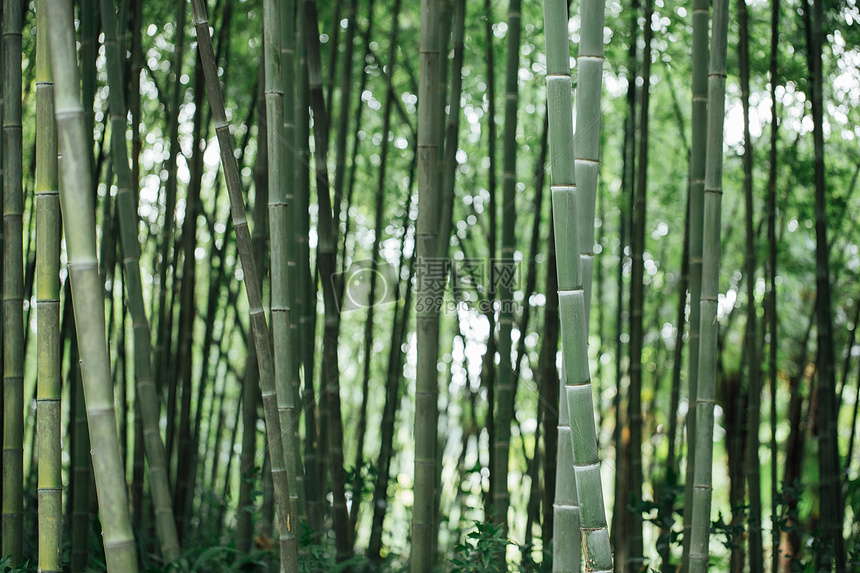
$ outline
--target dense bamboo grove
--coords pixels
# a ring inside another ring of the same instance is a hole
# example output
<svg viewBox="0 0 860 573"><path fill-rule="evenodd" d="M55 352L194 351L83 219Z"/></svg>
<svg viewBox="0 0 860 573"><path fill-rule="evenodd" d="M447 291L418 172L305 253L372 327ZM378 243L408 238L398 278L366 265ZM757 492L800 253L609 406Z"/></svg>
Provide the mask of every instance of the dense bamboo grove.
<svg viewBox="0 0 860 573"><path fill-rule="evenodd" d="M150 0L3 0L0 69L2 223L2 571L404 571L421 572L855 571L860 569L860 471L856 442L860 401L858 251L860 100L860 10L854 0L668 4L661 0L638 1L318 0Z"/></svg>

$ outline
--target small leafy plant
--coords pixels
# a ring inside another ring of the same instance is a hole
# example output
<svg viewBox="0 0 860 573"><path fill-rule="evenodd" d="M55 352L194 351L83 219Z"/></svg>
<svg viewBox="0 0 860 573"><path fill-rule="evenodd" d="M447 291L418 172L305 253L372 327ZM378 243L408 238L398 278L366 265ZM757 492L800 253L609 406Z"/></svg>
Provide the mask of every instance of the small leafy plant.
<svg viewBox="0 0 860 573"><path fill-rule="evenodd" d="M508 570L504 563L506 546L512 544L502 533L502 526L486 522L475 521L476 530L469 533L465 543L459 544L455 547L455 555L450 561L454 573L496 573L501 570Z"/></svg>

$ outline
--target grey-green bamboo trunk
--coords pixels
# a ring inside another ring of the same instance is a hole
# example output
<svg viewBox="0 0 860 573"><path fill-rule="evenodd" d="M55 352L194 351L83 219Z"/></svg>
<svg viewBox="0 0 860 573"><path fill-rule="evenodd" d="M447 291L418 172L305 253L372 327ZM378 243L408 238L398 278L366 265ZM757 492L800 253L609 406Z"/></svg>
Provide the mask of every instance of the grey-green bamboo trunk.
<svg viewBox="0 0 860 573"><path fill-rule="evenodd" d="M80 356L92 458L108 572L137 572L137 563L128 510L124 472L120 455L110 368L105 337L103 285L97 266L93 187L85 135L84 114L81 101L76 57L72 3L66 0L51 0L48 5L51 59L55 82L55 109L62 161L63 188L60 194Z"/></svg>
<svg viewBox="0 0 860 573"><path fill-rule="evenodd" d="M699 302L701 297L703 201L707 128L707 80L709 4L707 0L693 0L692 9L693 38L691 75L692 79L692 127L690 169L690 251L689 260L690 300L689 331L688 412L686 420L687 444L684 503L685 507L682 563L688 564L691 534L693 485L695 463L696 401L697 396L701 314Z"/></svg>
<svg viewBox="0 0 860 573"><path fill-rule="evenodd" d="M716 319L717 315L719 284L722 174L723 124L724 119L727 40L728 0L715 0L708 87L708 124L704 194L701 318L698 381L696 400L695 464L693 488L689 572L696 573L708 571L709 547L714 415L717 357L718 324Z"/></svg>
<svg viewBox="0 0 860 573"><path fill-rule="evenodd" d="M437 439L437 366L439 319L442 291L433 263L437 252L437 214L439 209L438 184L439 125L436 115L440 61L439 42L439 2L435 0L421 0L421 15L419 61L418 177L418 195L419 199L416 244L417 265L416 312L417 359L416 370L416 396L414 426L415 453L414 470L414 499L412 529L411 573L429 573L433 568L433 540L436 534L434 525L436 443Z"/></svg>
<svg viewBox="0 0 860 573"><path fill-rule="evenodd" d="M23 443L24 421L23 415L24 333L23 300L24 295L22 214L24 207L22 173L22 29L24 4L22 0L4 0L2 32L4 100L3 119L3 216L4 238L3 305L3 438L2 491L2 554L11 556L11 565L18 565L22 559L23 537Z"/></svg>
<svg viewBox="0 0 860 573"><path fill-rule="evenodd" d="M557 489L575 478L577 496L580 501L581 528L586 571L612 571L612 558L606 521L594 420L593 400L588 360L585 303L580 257L579 232L577 228L577 189L575 179L575 158L573 143L571 85L567 28L568 18L565 1L545 0L544 10L547 59L547 95L550 131L551 177L562 341L564 394L561 402L566 402L571 427L577 427L577 432L570 432L573 458L569 466L561 455L558 462L560 467ZM579 563L557 563L553 562L555 571L579 571ZM560 542L565 531L555 523L555 545ZM563 446L562 430L560 426L559 447ZM566 412L560 411L560 421Z"/></svg>
<svg viewBox="0 0 860 573"><path fill-rule="evenodd" d="M60 210L57 180L57 144L56 123L54 118L53 83L50 70L46 4L44 0L38 0L37 5L37 21L36 130L38 134L36 164L36 213L37 375L38 497L39 550L38 555L39 570L46 573L61 571L62 528L61 423L61 393L59 273L60 267Z"/></svg>

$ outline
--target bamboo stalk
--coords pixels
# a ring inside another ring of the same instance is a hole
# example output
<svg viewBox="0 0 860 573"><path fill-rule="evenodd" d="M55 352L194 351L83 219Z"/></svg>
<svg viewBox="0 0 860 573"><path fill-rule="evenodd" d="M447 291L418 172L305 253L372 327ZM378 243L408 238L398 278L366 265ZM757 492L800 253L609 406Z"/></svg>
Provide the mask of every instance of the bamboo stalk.
<svg viewBox="0 0 860 573"><path fill-rule="evenodd" d="M316 32L319 28L316 0L304 0L304 27L307 31L306 38L310 101L314 115L315 166L317 187L319 222L318 226L319 242L317 258L322 285L325 314L324 323L321 392L326 405L325 412L326 417L321 416L321 426L327 433L327 439L322 442L327 449L332 489L332 517L338 562L347 561L353 554L352 536L345 496L345 476L343 458L343 428L341 410L338 357L338 340L340 317L338 305L342 289L336 285L336 246L338 242L338 222L334 220L327 165L328 135L328 118L323 97L319 38Z"/></svg>
<svg viewBox="0 0 860 573"><path fill-rule="evenodd" d="M644 344L643 311L645 297L644 288L644 264L646 213L647 209L648 137L652 29L653 0L646 0L644 9L645 25L643 36L644 43L642 76L643 82L640 106L639 141L635 198L633 218L630 302L630 352L629 365L630 383L628 393L629 454L628 458L627 479L629 491L628 500L635 504L642 500L643 473L642 468L642 367L642 356ZM625 569L630 573L637 573L644 566L643 543L643 522L641 512L637 510L628 514L630 529L627 533L627 548L625 558Z"/></svg>
<svg viewBox="0 0 860 573"><path fill-rule="evenodd" d="M275 487L275 497L278 513L281 565L289 573L298 571L296 526L290 507L290 495L286 472L274 377L274 364L262 300L260 284L252 256L252 249L240 180L230 132L219 82L206 13L206 7L203 0L193 0L192 5L194 25L197 33L198 48L205 78L213 120L215 124L220 148L222 166L227 184L231 207L231 213L244 275L244 282L250 308L251 322L258 363L269 447L272 458L272 474Z"/></svg>
<svg viewBox="0 0 860 573"><path fill-rule="evenodd" d="M124 283L127 291L129 307L132 317L135 353L134 358L137 394L144 431L146 455L149 469L150 487L156 520L156 531L159 538L163 558L168 562L178 558L180 553L176 523L173 515L171 495L167 477L167 462L159 428L160 415L152 365L152 356L149 325L144 305L140 264L140 246L138 242L137 195L128 160L126 103L124 99L122 57L116 34L116 17L114 3L109 0L101 0L102 26L105 34L108 80L110 86L111 142L118 190L116 198L123 256Z"/></svg>
<svg viewBox="0 0 860 573"><path fill-rule="evenodd" d="M820 515L822 519L821 540L825 551L829 552L837 573L846 571L845 541L843 537L844 505L840 484L841 463L838 444L838 424L839 404L837 400L834 366L834 352L831 280L827 231L827 189L826 185L823 95L824 84L822 51L825 39L823 28L824 10L821 0L814 0L811 14L808 0L804 0L803 7L807 29L811 19L811 29L807 33L807 59L810 76L810 86L813 122L815 207L817 339L819 372L818 381L818 396L821 419L818 451ZM819 567L825 564L824 556L820 554L815 557ZM830 562L824 567L829 570Z"/></svg>
<svg viewBox="0 0 860 573"><path fill-rule="evenodd" d="M60 257L60 212L57 176L57 135L54 117L53 86L49 57L45 0L39 0L36 12L37 19L36 122L37 140L36 177L37 335L37 393L38 475L39 569L45 573L62 571L61 553L62 527L61 430L61 389L59 283Z"/></svg>
<svg viewBox="0 0 860 573"><path fill-rule="evenodd" d="M381 421L379 455L377 459L377 477L373 497L373 515L367 553L370 560L378 561L380 557L384 519L388 506L388 486L391 474L391 463L394 452L393 444L395 427L395 417L399 396L403 357L402 347L407 335L412 298L415 254L414 249L407 263L405 261L404 247L406 239L414 229L410 217L412 205L412 195L417 157L415 153L410 167L408 187L410 200L404 211L404 230L400 248L400 258L397 277L401 276L404 266L408 263L408 275L405 294L401 302L399 280L395 287L394 297L395 309L386 377L386 392Z"/></svg>
<svg viewBox="0 0 860 573"><path fill-rule="evenodd" d="M743 125L744 147L743 162L744 180L746 243L745 272L747 276L747 307L745 343L749 397L746 418L746 432L747 446L745 468L749 499L749 560L751 573L764 573L763 548L761 522L761 488L759 446L759 437L761 398L761 365L759 359L759 342L756 311L755 292L756 283L755 276L757 264L756 260L757 240L754 227L753 180L753 153L749 113L750 75L749 37L747 8L745 0L738 0L738 12L739 34L738 57L741 85L741 96L744 120Z"/></svg>
<svg viewBox="0 0 860 573"><path fill-rule="evenodd" d="M727 42L728 0L715 0L708 82L708 121L703 214L701 314L698 381L696 399L695 464L693 490L689 572L694 573L707 571L709 550L714 413L716 379L718 326L717 319L720 255L720 215L722 188L722 162Z"/></svg>
<svg viewBox="0 0 860 573"><path fill-rule="evenodd" d="M494 444L495 454L492 472L497 475L493 482L494 520L503 526L503 531L507 531L507 517L510 500L508 488L508 471L512 413L515 398L514 385L514 368L511 361L512 347L512 329L514 320L513 295L515 265L514 256L516 249L516 165L517 145L516 140L518 93L517 79L519 68L521 25L520 0L511 0L508 11L507 32L507 57L505 73L504 128L505 133L503 146L502 201L501 277L497 286L500 304L499 321L499 362Z"/></svg>
<svg viewBox="0 0 860 573"><path fill-rule="evenodd" d="M79 88L71 1L51 0L47 8L51 58L55 81L55 114L63 159L63 189L60 195L75 313L94 471L108 571L133 573L138 570L134 542L129 519L124 472L121 462L105 333L103 290L97 267L92 181L85 139L84 115Z"/></svg>
<svg viewBox="0 0 860 573"><path fill-rule="evenodd" d="M392 87L393 72L396 61L397 39L399 29L398 20L402 1L394 0L389 41L388 63L385 69L386 95L383 110L382 140L379 154L380 158L374 214L374 239L371 251L371 267L367 314L364 332L364 348L362 364L362 400L359 414L357 443L355 461L355 476L352 486L353 493L361 491L361 468L364 462L364 446L367 424L367 412L371 383L371 364L373 352L374 338L373 326L376 307L376 299L380 249L384 228L385 189L387 164L389 148L389 135L391 128L391 113L395 96ZM356 532L360 506L360 493L354 499L350 514L351 526ZM357 119L353 151L352 174L350 182L350 194L355 180L356 156L359 142L357 129L359 124ZM369 34L366 38L366 56L370 49ZM359 102L358 118L365 102ZM370 7L372 10L374 0L370 0ZM368 74L362 74L363 82ZM394 286L385 284L384 289ZM368 550L369 555L374 556L373 552Z"/></svg>
<svg viewBox="0 0 860 573"><path fill-rule="evenodd" d="M315 278L310 267L309 228L310 177L309 160L309 83L304 25L297 25L296 30L296 54L297 58L295 89L295 145L296 153L294 157L295 196L294 225L297 237L296 242L297 293L299 320L301 368L304 382L301 398L305 419L305 437L304 450L307 481L305 491L307 502L308 526L316 534L320 533L322 504L325 493L321 483L324 475L319 454L320 448L317 423L318 413L314 387L314 370L316 301ZM297 2L297 22L304 24L304 2Z"/></svg>
<svg viewBox="0 0 860 573"><path fill-rule="evenodd" d="M767 276L768 280L767 297L768 325L768 370L770 381L770 408L771 452L778 452L777 435L777 312L776 287L777 255L776 220L777 137L778 126L776 89L778 72L779 20L779 0L773 0L771 15L770 93L771 99L771 113L769 161L769 177L766 204L768 227L767 231L768 245ZM781 539L777 500L778 488L778 477L777 454L771 454L771 477L772 571L777 571L779 563Z"/></svg>
<svg viewBox="0 0 860 573"><path fill-rule="evenodd" d="M289 323L291 363L290 373L293 412L291 416L290 427L293 434L293 452L296 480L295 492L291 491L297 498L297 516L300 521L307 522L308 518L306 500L304 471L301 454L301 443L299 419L301 412L301 380L300 376L301 360L298 294L300 283L297 260L298 249L295 194L295 141L296 137L295 112L295 91L293 87L297 68L296 63L296 0L287 0L280 3L281 17L281 77L280 82L283 92L283 134L286 142L281 147L283 155L284 185L284 196L286 204L286 233L290 240L286 241L287 276L292 278L288 296L291 310Z"/></svg>
<svg viewBox="0 0 860 573"><path fill-rule="evenodd" d="M286 150L284 129L284 93L281 82L281 43L282 37L281 12L276 0L265 0L264 5L264 73L266 116L266 131L268 162L268 205L271 266L271 321L273 345L275 384L280 425L284 432L282 438L289 491L291 516L298 514L296 452L293 440L295 433L291 430L295 409L292 379L293 371L292 358L290 303L287 244L290 240L288 218L286 190Z"/></svg>
<svg viewBox="0 0 860 573"><path fill-rule="evenodd" d="M167 165L167 180L165 186L165 201L163 229L161 243L159 247L159 277L158 314L156 346L153 358L156 370L160 372L169 372L167 365L170 355L170 340L172 336L169 327L172 320L170 316L172 305L168 305L168 275L173 263L170 256L173 244L177 184L178 156L180 152L179 145L179 113L182 96L184 89L180 81L185 47L185 28L187 13L187 5L183 1L177 3L176 34L174 41L174 58L170 66L175 75L171 100L168 133L169 157Z"/></svg>
<svg viewBox="0 0 860 573"><path fill-rule="evenodd" d="M24 208L22 161L22 31L24 2L20 0L3 0L3 28L2 32L4 100L3 119L3 214L4 240L3 315L3 444L2 485L2 553L11 556L11 565L18 565L22 561L23 537L23 457L24 407L23 384L25 350L23 304L24 293L22 216Z"/></svg>
<svg viewBox="0 0 860 573"><path fill-rule="evenodd" d="M594 220L598 178L600 166L599 152L600 142L602 77L604 58L603 34L605 17L605 0L586 0L582 2L580 17L582 22L579 50L577 57L576 112L575 144L577 183L578 189L581 261L583 273L587 324L590 324L591 290L594 263Z"/></svg>
<svg viewBox="0 0 860 573"><path fill-rule="evenodd" d="M561 404L566 402L567 412L560 408L559 449L565 446L561 424L565 414L569 415L572 461L559 456L560 476L556 485L557 489L575 481L580 508L564 508L568 513L581 513L581 528L586 571L612 571L612 559L606 522L596 438L592 392L587 352L587 338L584 294L576 214L578 192L575 181L569 48L567 32L568 16L564 0L545 0L544 8L547 60L547 97L550 126L551 182L557 264L559 304L562 337L564 394ZM578 556L574 550L563 557L561 553L553 565L555 571L579 571ZM563 541L564 530L556 523L554 546ZM559 505L556 515L564 509Z"/></svg>
<svg viewBox="0 0 860 573"><path fill-rule="evenodd" d="M692 87L692 127L690 169L690 252L689 265L690 297L689 334L688 407L686 421L687 445L684 499L684 528L682 565L688 565L691 539L693 484L696 460L696 407L699 367L701 312L698 302L701 298L702 280L703 202L707 129L707 80L709 4L707 0L693 0L692 9L693 38L691 71Z"/></svg>
<svg viewBox="0 0 860 573"><path fill-rule="evenodd" d="M419 62L418 157L418 216L416 236L416 327L417 349L414 437L415 451L413 487L415 493L412 524L411 573L428 573L433 569L434 556L432 550L435 534L434 525L436 443L437 439L437 399L438 395L437 372L439 317L444 284L433 264L433 258L437 256L439 198L438 193L439 188L437 167L439 154L438 85L440 67L439 28L439 0L421 0L420 15Z"/></svg>

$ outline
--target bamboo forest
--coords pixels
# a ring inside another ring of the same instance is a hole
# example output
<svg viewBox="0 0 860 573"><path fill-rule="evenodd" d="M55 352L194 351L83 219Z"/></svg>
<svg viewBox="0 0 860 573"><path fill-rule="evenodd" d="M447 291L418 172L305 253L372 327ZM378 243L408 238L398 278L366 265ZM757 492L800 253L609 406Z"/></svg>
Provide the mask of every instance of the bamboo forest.
<svg viewBox="0 0 860 573"><path fill-rule="evenodd" d="M860 571L860 225L860 13L856 0L0 0L2 334L0 572L265 573L838 573Z"/></svg>

